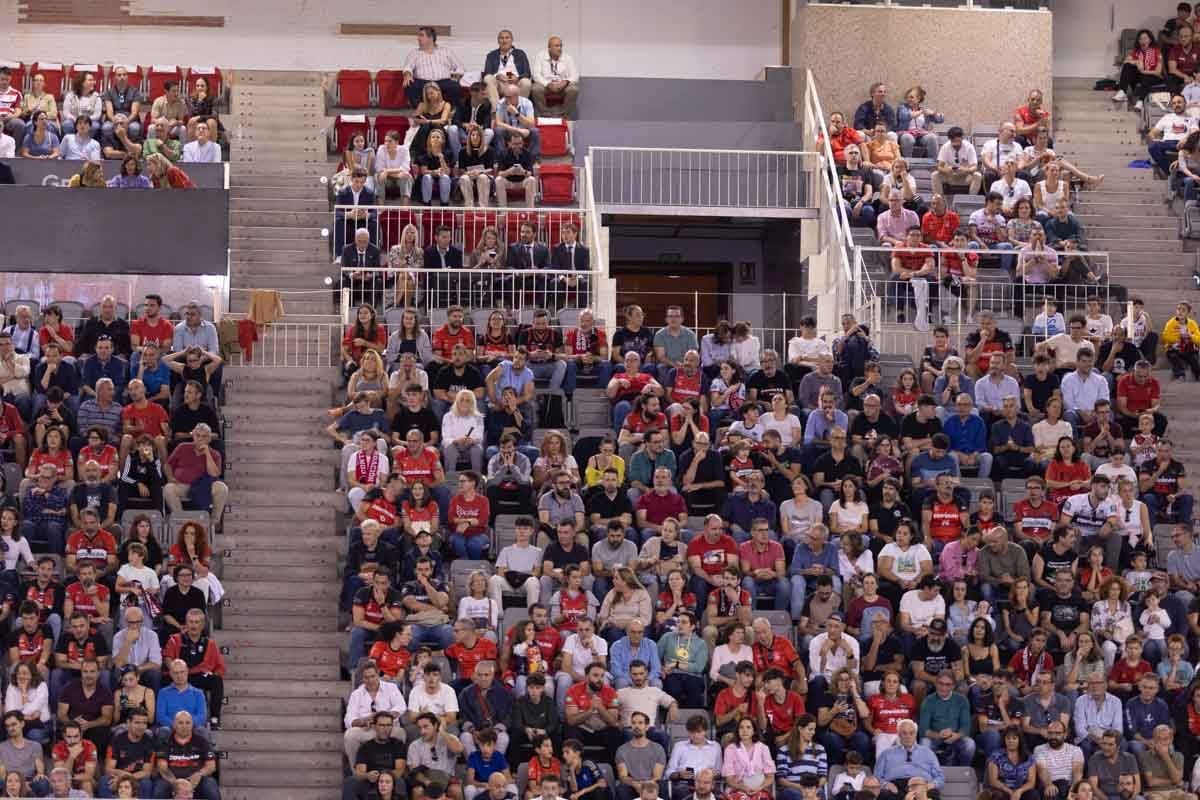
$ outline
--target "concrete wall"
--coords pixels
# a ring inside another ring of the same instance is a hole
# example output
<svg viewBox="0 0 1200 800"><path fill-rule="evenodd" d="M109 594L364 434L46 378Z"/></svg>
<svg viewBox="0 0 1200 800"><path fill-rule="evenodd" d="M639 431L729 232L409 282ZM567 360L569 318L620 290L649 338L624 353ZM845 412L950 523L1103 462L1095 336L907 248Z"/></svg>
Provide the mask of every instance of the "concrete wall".
<svg viewBox="0 0 1200 800"><path fill-rule="evenodd" d="M451 25L452 35L444 40L473 70L481 70L485 52L495 47L496 32L503 27L515 30L517 44L534 57L551 34L561 35L585 75L693 78L754 79L765 65L780 63L780 0L740 0L735 9L722 0L604 0L510 0L502 4L456 0L430 5L373 0L313 3L306 0L209 0L199 6L187 0L130 0L133 14L224 15L225 28L96 27L17 24L17 0L0 0L0 19L5 59L92 62L213 64L251 69L327 70L342 67L376 68L399 62L414 43L382 37L340 36L335 33L340 22Z"/></svg>
<svg viewBox="0 0 1200 800"><path fill-rule="evenodd" d="M1157 36L1164 22L1173 15L1175 3L1147 3L1140 0L1055 0L1053 12L1056 22L1053 35L1054 53L1053 71L1055 76L1100 78L1107 76L1115 77L1118 71L1113 62L1117 52L1117 44L1123 28L1148 28Z"/></svg>
<svg viewBox="0 0 1200 800"><path fill-rule="evenodd" d="M799 5L793 22L791 44L793 66L812 69L825 112L839 110L849 114L867 98L869 85L878 80L888 83L890 103L898 103L909 86L920 83L928 92L927 105L947 115L947 120L968 129L976 123L994 125L1010 117L1032 87L1043 88L1048 104L1051 100L1052 16L1047 12L946 8L891 8L879 6ZM796 80L794 90L797 103L803 98L803 81ZM1016 59L1013 49L1019 42L1022 55Z"/></svg>

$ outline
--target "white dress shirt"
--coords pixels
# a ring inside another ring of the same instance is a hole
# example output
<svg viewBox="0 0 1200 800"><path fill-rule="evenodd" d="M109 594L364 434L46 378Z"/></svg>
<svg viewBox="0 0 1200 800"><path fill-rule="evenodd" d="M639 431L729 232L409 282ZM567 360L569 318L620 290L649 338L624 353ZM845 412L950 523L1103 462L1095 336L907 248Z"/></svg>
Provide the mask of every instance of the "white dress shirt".
<svg viewBox="0 0 1200 800"><path fill-rule="evenodd" d="M579 72L572 57L564 51L557 60L552 60L547 50L543 50L535 58L531 69L533 81L538 84L547 85L554 81L563 80L576 84L579 80Z"/></svg>
<svg viewBox="0 0 1200 800"><path fill-rule="evenodd" d="M406 703L398 685L389 681L381 681L376 695L372 697L364 684L355 689L349 697L344 722L345 728L350 728L355 720L380 712L389 712L395 715L403 715L407 710Z"/></svg>

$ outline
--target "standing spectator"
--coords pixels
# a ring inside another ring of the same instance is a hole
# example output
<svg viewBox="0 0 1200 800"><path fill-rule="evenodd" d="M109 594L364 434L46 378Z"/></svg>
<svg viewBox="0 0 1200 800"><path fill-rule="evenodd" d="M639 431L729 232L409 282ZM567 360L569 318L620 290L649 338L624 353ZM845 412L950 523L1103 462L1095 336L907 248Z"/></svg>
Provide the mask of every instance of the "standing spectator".
<svg viewBox="0 0 1200 800"><path fill-rule="evenodd" d="M458 93L458 79L463 75L463 67L455 54L447 48L437 45L437 30L431 26L421 26L418 30L416 48L407 54L403 65L405 91L410 105L415 107L423 97L424 86L432 81L438 85L444 97L451 102L456 102Z"/></svg>

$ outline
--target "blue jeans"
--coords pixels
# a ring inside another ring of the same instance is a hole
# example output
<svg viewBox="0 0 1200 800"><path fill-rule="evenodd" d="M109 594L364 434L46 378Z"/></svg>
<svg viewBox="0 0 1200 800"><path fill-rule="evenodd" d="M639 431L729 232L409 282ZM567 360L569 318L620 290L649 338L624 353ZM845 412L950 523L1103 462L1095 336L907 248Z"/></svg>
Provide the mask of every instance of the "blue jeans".
<svg viewBox="0 0 1200 800"><path fill-rule="evenodd" d="M790 576L791 594L791 612L793 620L799 621L807 594L807 576L794 574ZM835 574L832 578L834 595L840 595L842 591L842 579ZM813 579L815 585L815 575Z"/></svg>
<svg viewBox="0 0 1200 800"><path fill-rule="evenodd" d="M1175 141L1153 140L1148 144L1149 155L1152 162L1165 173L1169 173L1171 165L1178 156L1178 149L1179 142Z"/></svg>
<svg viewBox="0 0 1200 800"><path fill-rule="evenodd" d="M555 361L529 362L528 366L534 375L535 379L548 381L550 389L566 391L565 387L568 364L574 366L573 362ZM572 384L572 392L574 387Z"/></svg>
<svg viewBox="0 0 1200 800"><path fill-rule="evenodd" d="M481 534L468 536L458 533L452 533L449 540L456 557L460 559L482 560L490 547L490 537L486 534Z"/></svg>
<svg viewBox="0 0 1200 800"><path fill-rule="evenodd" d="M857 217L853 212L853 204L844 201L843 205L847 216L852 226L873 228L875 224L876 214L874 207L870 204L864 203L861 207Z"/></svg>
<svg viewBox="0 0 1200 800"><path fill-rule="evenodd" d="M375 641L376 633L357 626L351 629L349 652L349 659L350 669L353 670L355 666L367 653L369 645Z"/></svg>
<svg viewBox="0 0 1200 800"><path fill-rule="evenodd" d="M819 735L819 739L827 750L828 765L843 764L846 750L852 750L858 752L863 758L865 762L871 754L871 740L863 730L857 730L848 737L843 737L827 729Z"/></svg>
<svg viewBox="0 0 1200 800"><path fill-rule="evenodd" d="M612 410L612 423L614 431L620 431L625 419L632 409L632 403L627 400L620 400L613 405Z"/></svg>
<svg viewBox="0 0 1200 800"><path fill-rule="evenodd" d="M454 643L454 635L452 626L448 624L430 625L424 625L412 624L413 635L410 650L416 653L423 644L431 645L443 651Z"/></svg>
<svg viewBox="0 0 1200 800"><path fill-rule="evenodd" d="M1193 518L1193 512L1194 498L1188 494L1178 494L1167 517L1169 522L1191 522ZM1166 514L1167 504L1165 497L1154 492L1147 492L1142 494L1140 499L1146 504L1152 525L1157 523L1161 515Z"/></svg>
<svg viewBox="0 0 1200 800"><path fill-rule="evenodd" d="M451 186L451 178L447 175L443 175L436 178L438 190L439 198L443 205L448 205L450 200ZM427 204L431 202L433 196L434 176L429 174L421 175L420 182L422 200Z"/></svg>
<svg viewBox="0 0 1200 800"><path fill-rule="evenodd" d="M26 520L21 523L21 532L23 537L32 542L45 542L49 551L63 556L65 548L65 523L55 520L46 520L39 523L30 520Z"/></svg>
<svg viewBox="0 0 1200 800"><path fill-rule="evenodd" d="M781 603L786 603L790 599L791 583L787 578L782 577L772 580L758 580L748 575L742 581L742 586L751 596L753 608L759 609L758 597L762 596L771 603L771 608L775 610L788 610L787 604L781 609Z"/></svg>
<svg viewBox="0 0 1200 800"><path fill-rule="evenodd" d="M977 749L981 749L986 757L990 757L992 753L1000 751L1003 746L1002 735L1000 730L996 729L990 729L980 732L976 738Z"/></svg>
<svg viewBox="0 0 1200 800"><path fill-rule="evenodd" d="M926 737L921 740L922 744L931 748L938 756L943 765L956 766L970 766L973 759L976 747L975 741L970 736L965 736L951 743L936 743L931 739Z"/></svg>

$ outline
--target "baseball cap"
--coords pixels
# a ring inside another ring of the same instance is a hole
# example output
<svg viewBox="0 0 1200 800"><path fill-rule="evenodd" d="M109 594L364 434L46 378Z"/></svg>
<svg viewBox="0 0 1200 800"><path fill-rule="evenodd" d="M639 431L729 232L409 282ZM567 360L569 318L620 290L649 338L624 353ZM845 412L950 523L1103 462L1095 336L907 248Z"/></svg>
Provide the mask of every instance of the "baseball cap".
<svg viewBox="0 0 1200 800"><path fill-rule="evenodd" d="M932 620L928 626L930 633L945 634L948 629L945 619L940 617Z"/></svg>

